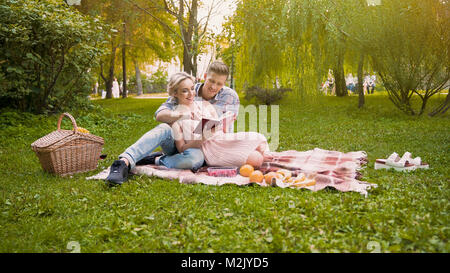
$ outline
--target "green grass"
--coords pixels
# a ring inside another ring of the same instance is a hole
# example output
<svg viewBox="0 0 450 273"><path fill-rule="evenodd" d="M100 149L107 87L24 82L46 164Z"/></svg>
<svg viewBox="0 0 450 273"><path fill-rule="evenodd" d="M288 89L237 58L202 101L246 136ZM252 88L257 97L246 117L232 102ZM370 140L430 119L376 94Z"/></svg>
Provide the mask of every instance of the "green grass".
<svg viewBox="0 0 450 273"><path fill-rule="evenodd" d="M35 116L11 112L0 114L0 158L2 163L0 189L0 252L70 252L66 245L71 241L79 242L82 252L364 252L371 252L371 244L378 244L381 252L449 252L449 148L450 144L449 115L435 118L406 116L393 107L385 95L366 96L366 106L357 110L357 96L344 98L326 97L312 103L286 98L280 106L280 139L279 150L308 150L316 147L344 152L362 150L368 152L369 164L363 171L364 180L378 184L378 188L370 191L368 198L356 193L343 193L330 189L317 192L302 190L227 185L223 186L187 185L145 176L136 176L122 186L109 188L103 182L84 179L111 165L116 156L156 124L152 114L163 100L121 99L95 102L96 108L88 112L73 113L79 126L105 138L104 153L108 154L107 159L99 162L99 168L95 171L63 178L44 173L29 145L36 139L56 129L57 116ZM401 154L408 150L430 164L431 169L405 173L373 169L374 159L386 157L394 151ZM70 122L65 120L62 128L71 128Z"/></svg>

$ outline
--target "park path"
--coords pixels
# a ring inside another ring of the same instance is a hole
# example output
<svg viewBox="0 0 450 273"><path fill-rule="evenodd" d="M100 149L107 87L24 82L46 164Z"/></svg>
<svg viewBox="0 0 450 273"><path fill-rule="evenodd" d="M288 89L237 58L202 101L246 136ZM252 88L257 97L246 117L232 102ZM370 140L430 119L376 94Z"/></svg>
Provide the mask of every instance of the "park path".
<svg viewBox="0 0 450 273"><path fill-rule="evenodd" d="M137 99L167 99L168 97L167 93L156 93L154 94L144 94L140 96L129 96L129 97ZM97 100L102 99L99 97L90 97L91 100Z"/></svg>

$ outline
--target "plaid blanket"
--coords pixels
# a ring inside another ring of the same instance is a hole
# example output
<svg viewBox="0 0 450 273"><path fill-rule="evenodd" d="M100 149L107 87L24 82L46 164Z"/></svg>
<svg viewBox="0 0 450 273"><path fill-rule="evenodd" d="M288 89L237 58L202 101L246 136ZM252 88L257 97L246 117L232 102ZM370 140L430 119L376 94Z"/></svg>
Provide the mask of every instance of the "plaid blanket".
<svg viewBox="0 0 450 273"><path fill-rule="evenodd" d="M378 185L358 180L362 178L360 171L363 166L367 164L367 154L363 151L344 153L337 151L332 151L316 148L313 150L302 152L292 150L281 152L271 152L266 154L266 159L260 170L264 173L286 169L291 171L294 177L302 173L310 177L314 177L316 184L310 190L317 191L327 187L331 187L343 192L350 191L356 191L367 196L367 190Z"/></svg>
<svg viewBox="0 0 450 273"><path fill-rule="evenodd" d="M317 191L329 187L334 188L339 191L346 192L350 191L357 192L367 196L369 189L377 187L377 185L358 180L362 177L359 171L363 165L367 163L367 155L364 151L344 153L336 151L317 149L303 152L295 151L273 152L267 153L265 161L260 169L264 173L285 169L290 170L293 176L297 176L302 173L309 178L315 180L315 185L303 187L312 191ZM191 184L196 183L200 183L208 185L220 185L227 184L246 185L251 184L248 178L239 175L230 178L224 177L216 177L208 176L206 172L206 168L202 168L195 173L189 170L169 169L163 166L147 165L137 167L131 171L135 174L154 176L165 179L178 179L180 183ZM85 179L106 179L110 169L106 169L100 173ZM276 179L276 186L284 188L298 188L280 179ZM264 186L269 186L263 183L257 185Z"/></svg>
<svg viewBox="0 0 450 273"><path fill-rule="evenodd" d="M332 151L316 148L313 150L302 152L292 150L281 152L272 152L266 153L266 158L261 168L264 173L271 171L276 171L280 169L285 169L293 171L295 173L317 173L325 175L329 175L338 178L352 178L357 179L362 177L359 171L363 165L367 164L367 154L363 151L344 153L336 151Z"/></svg>

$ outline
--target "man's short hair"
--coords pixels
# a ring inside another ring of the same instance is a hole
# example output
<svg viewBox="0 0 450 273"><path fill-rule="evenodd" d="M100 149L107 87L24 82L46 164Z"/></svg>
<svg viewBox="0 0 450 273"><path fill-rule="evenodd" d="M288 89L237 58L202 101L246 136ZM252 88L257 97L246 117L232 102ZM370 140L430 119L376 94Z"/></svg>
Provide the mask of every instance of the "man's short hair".
<svg viewBox="0 0 450 273"><path fill-rule="evenodd" d="M228 77L229 73L229 69L227 65L221 61L216 60L216 61L213 62L208 66L207 73L213 72L220 75L224 75Z"/></svg>

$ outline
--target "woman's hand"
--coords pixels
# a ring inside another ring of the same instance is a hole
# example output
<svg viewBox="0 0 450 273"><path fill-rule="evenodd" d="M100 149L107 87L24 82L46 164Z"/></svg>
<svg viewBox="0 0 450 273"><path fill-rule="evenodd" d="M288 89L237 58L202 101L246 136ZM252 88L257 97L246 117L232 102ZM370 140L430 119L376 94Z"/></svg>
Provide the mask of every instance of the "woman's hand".
<svg viewBox="0 0 450 273"><path fill-rule="evenodd" d="M193 112L189 111L179 111L175 112L175 114L178 119L177 120L193 119L194 115Z"/></svg>
<svg viewBox="0 0 450 273"><path fill-rule="evenodd" d="M187 140L184 149L185 151L188 148L201 148L203 141L204 140L189 140L188 142Z"/></svg>

